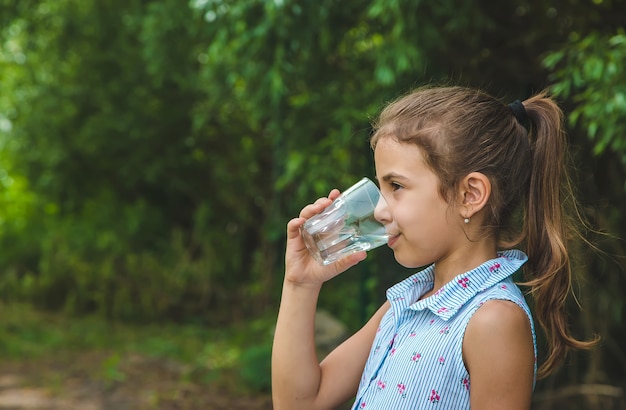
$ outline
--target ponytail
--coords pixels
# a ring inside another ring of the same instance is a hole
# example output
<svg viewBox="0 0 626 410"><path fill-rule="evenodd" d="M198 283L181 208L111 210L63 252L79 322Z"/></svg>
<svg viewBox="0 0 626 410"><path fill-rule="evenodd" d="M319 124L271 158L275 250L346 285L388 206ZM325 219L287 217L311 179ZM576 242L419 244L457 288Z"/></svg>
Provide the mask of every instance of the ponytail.
<svg viewBox="0 0 626 410"><path fill-rule="evenodd" d="M565 163L567 148L566 138L563 128L563 114L557 104L543 92L523 102L531 125L530 131L532 160L529 191L524 217L524 229L528 259L526 269L527 281L523 285L529 286L534 301L536 316L545 333L548 345L547 358L538 370L538 378L545 378L560 365L570 349L589 349L597 343L598 338L588 341L580 341L570 334L567 322L566 301L572 290L572 271L567 243L579 232L577 226L568 218L567 211L577 209Z"/></svg>

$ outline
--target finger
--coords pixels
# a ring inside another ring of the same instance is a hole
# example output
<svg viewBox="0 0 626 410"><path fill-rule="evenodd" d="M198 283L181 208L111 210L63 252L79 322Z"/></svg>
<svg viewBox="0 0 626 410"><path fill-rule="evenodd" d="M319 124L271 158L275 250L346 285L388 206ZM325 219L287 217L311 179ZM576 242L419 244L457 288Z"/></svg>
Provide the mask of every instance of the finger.
<svg viewBox="0 0 626 410"><path fill-rule="evenodd" d="M335 189L331 190L328 196L329 199L334 200L338 197L339 197L341 193L340 192L338 189Z"/></svg>
<svg viewBox="0 0 626 410"><path fill-rule="evenodd" d="M332 202L332 199L325 197L319 197L314 203L314 205L321 205L319 204L326 206L330 202Z"/></svg>
<svg viewBox="0 0 626 410"><path fill-rule="evenodd" d="M364 250L359 252L355 253L345 257L339 260L333 264L335 271L335 275L339 274L354 266L365 259L366 259L367 254Z"/></svg>
<svg viewBox="0 0 626 410"><path fill-rule="evenodd" d="M328 198L319 198L315 203L305 206L301 211L299 217L307 219L323 211L326 207L332 203L332 200Z"/></svg>

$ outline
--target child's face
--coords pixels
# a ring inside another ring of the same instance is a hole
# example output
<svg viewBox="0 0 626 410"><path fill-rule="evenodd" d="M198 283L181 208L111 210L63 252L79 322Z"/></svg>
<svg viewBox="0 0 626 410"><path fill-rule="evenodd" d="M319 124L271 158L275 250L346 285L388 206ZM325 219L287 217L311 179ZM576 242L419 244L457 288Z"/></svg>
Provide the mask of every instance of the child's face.
<svg viewBox="0 0 626 410"><path fill-rule="evenodd" d="M388 244L394 251L396 260L405 267L421 267L453 256L454 251L465 237L461 225L463 220L455 206L447 203L440 195L438 178L425 163L420 149L416 145L401 143L390 137L385 137L378 141L374 152L376 172L382 193L388 205L376 208L375 217L386 226L387 233L391 235Z"/></svg>

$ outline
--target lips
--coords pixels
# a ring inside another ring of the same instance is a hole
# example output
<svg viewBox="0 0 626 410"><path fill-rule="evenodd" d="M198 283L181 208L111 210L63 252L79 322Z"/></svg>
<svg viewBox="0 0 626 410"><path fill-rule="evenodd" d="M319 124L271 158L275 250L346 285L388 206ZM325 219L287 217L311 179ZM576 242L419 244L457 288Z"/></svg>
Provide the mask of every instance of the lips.
<svg viewBox="0 0 626 410"><path fill-rule="evenodd" d="M393 246L397 241L398 240L400 235L398 234L394 235L390 235L388 239L387 245L390 247L394 247Z"/></svg>

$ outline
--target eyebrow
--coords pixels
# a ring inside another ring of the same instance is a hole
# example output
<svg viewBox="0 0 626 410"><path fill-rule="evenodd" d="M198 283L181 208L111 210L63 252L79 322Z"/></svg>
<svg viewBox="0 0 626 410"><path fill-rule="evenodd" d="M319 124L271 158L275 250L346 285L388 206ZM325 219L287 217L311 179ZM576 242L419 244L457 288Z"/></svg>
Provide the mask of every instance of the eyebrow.
<svg viewBox="0 0 626 410"><path fill-rule="evenodd" d="M408 178L394 172L392 172L383 176L382 178L376 177L378 180L382 179L382 181L387 182L390 180L394 179L397 180L407 180Z"/></svg>

